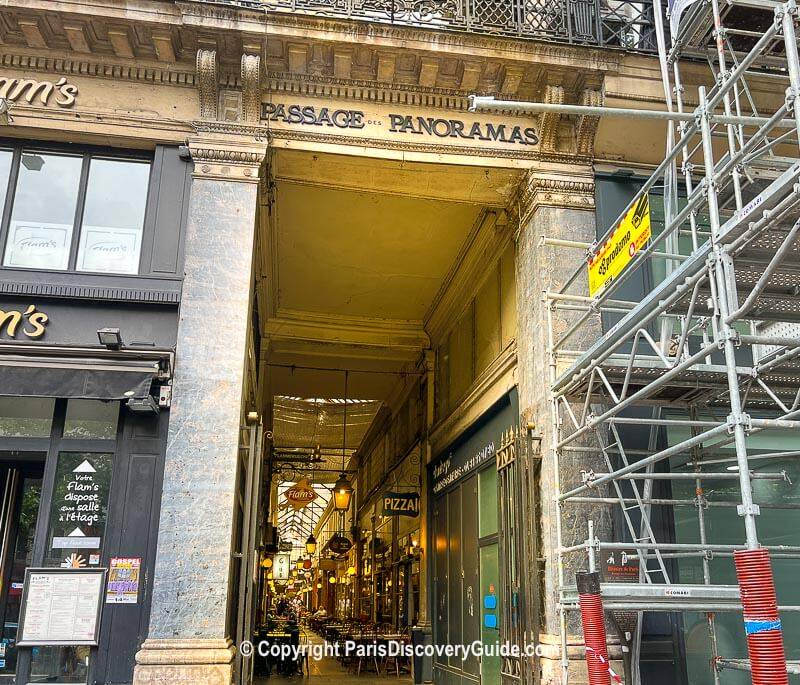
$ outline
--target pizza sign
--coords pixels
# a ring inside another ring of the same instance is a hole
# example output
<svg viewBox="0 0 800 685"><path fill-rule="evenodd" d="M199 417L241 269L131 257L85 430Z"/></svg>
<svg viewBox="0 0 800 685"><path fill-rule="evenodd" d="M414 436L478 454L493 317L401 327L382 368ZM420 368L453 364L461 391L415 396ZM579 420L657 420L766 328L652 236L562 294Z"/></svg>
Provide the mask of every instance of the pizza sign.
<svg viewBox="0 0 800 685"><path fill-rule="evenodd" d="M285 505L293 507L296 510L302 509L316 499L318 495L308 480L304 478L287 489L284 493L286 500Z"/></svg>

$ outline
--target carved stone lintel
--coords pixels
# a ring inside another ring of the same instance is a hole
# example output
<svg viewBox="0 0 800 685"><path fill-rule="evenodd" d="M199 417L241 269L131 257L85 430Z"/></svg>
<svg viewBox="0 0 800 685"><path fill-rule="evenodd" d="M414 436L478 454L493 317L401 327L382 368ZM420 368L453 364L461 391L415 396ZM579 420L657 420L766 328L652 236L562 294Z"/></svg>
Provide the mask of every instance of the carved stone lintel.
<svg viewBox="0 0 800 685"><path fill-rule="evenodd" d="M558 135L561 118L561 114L556 112L546 112L541 115L540 132L540 149L546 153L554 153L558 151ZM548 104L563 104L565 100L565 90L563 85L552 83L545 86L544 98L544 102Z"/></svg>
<svg viewBox="0 0 800 685"><path fill-rule="evenodd" d="M261 82L260 78L261 68L261 59L259 55L243 54L241 62L241 76L243 88L242 99L242 118L244 122L251 123L258 123L260 116L261 90Z"/></svg>
<svg viewBox="0 0 800 685"><path fill-rule="evenodd" d="M594 155L594 148L595 138L600 118L598 116L580 115L577 119L575 128L576 136L576 150L579 155L590 157ZM604 99L602 90L599 88L586 88L581 93L580 104L586 106L602 106Z"/></svg>
<svg viewBox="0 0 800 685"><path fill-rule="evenodd" d="M552 207L593 211L595 206L594 194L595 188L594 180L591 170L587 167L586 174L576 175L559 172L553 172L534 170L529 171L522 183L519 191L517 205L519 209L519 226L526 226L539 207L546 206Z"/></svg>
<svg viewBox="0 0 800 685"><path fill-rule="evenodd" d="M196 64L198 84L200 99L200 118L218 120L219 83L217 55L216 50L200 48L197 53L197 60Z"/></svg>
<svg viewBox="0 0 800 685"><path fill-rule="evenodd" d="M194 165L193 177L198 178L233 181L249 183L258 183L260 167L265 156L267 147L265 143L255 143L249 144L208 137L198 137L189 140L189 147Z"/></svg>

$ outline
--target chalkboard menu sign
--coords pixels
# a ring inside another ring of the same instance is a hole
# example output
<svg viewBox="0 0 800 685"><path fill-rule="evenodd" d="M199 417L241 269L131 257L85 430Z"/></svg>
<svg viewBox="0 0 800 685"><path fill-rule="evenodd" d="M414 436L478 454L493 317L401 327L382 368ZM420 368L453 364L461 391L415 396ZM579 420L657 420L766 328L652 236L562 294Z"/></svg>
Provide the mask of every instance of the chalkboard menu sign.
<svg viewBox="0 0 800 685"><path fill-rule="evenodd" d="M107 516L113 458L110 454L64 452L59 454L49 521L48 548L44 565L71 568L99 567Z"/></svg>
<svg viewBox="0 0 800 685"><path fill-rule="evenodd" d="M105 583L106 569L64 569L27 568L25 578L18 641L18 646L81 645L98 646L101 603Z"/></svg>

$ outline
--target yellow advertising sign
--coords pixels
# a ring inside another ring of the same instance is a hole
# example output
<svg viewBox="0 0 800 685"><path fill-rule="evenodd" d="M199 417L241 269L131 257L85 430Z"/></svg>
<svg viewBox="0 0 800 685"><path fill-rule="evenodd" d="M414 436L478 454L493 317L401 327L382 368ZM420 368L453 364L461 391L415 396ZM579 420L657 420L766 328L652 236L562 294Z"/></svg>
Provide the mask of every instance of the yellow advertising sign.
<svg viewBox="0 0 800 685"><path fill-rule="evenodd" d="M622 272L641 248L646 245L651 236L651 226L649 202L646 193L631 208L603 245L588 259L588 274L589 290L591 297L600 292L613 282Z"/></svg>

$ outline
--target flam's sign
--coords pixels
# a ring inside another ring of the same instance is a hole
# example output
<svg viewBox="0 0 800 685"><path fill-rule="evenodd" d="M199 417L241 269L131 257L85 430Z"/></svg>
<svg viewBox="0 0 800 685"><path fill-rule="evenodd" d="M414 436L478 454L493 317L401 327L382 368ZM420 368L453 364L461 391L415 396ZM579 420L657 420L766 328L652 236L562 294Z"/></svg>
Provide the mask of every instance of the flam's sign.
<svg viewBox="0 0 800 685"><path fill-rule="evenodd" d="M286 505L298 510L303 508L315 500L318 496L307 479L303 479L283 492L286 499Z"/></svg>
<svg viewBox="0 0 800 685"><path fill-rule="evenodd" d="M77 86L69 83L62 77L55 82L0 76L0 97L11 102L23 102L29 104L36 104L47 105L53 102L59 107L64 108L72 107L75 103L78 92Z"/></svg>

